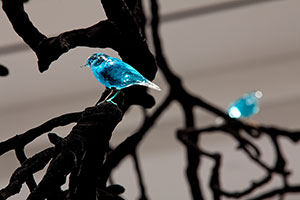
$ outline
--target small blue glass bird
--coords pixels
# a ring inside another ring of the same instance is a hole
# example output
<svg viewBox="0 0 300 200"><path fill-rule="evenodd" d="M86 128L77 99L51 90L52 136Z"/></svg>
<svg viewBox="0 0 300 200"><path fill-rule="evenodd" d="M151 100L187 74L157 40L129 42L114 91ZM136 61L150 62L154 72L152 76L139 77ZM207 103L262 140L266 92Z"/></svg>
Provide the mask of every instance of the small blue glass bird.
<svg viewBox="0 0 300 200"><path fill-rule="evenodd" d="M102 84L111 90L110 94L103 100L115 104L112 100L118 95L121 89L129 87L133 85L140 85L144 86L160 91L161 89L155 84L150 81L144 77L134 68L128 64L117 58L111 57L103 53L95 53L89 57L86 62L84 66L88 66L92 71L97 80ZM111 94L116 93L113 95Z"/></svg>
<svg viewBox="0 0 300 200"><path fill-rule="evenodd" d="M262 92L258 91L254 91L256 92L251 92L246 94L242 97L231 103L227 110L228 115L232 118L247 118L254 115L259 112L259 100L262 96Z"/></svg>

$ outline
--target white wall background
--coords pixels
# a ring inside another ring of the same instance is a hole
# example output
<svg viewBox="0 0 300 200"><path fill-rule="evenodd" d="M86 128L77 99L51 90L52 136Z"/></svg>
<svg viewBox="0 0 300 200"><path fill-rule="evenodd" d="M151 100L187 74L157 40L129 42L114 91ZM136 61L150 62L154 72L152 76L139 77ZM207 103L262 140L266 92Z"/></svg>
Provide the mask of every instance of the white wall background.
<svg viewBox="0 0 300 200"><path fill-rule="evenodd" d="M268 125L273 124L283 128L299 129L300 107L299 75L300 71L300 0L277 0L250 6L163 23L161 29L164 48L171 66L184 79L184 83L189 90L224 109L233 100L246 92L259 89L264 93L261 103L261 112L252 118L257 122ZM33 52L22 45L22 41L13 30L4 12L0 10L0 63L8 67L11 75L0 79L0 111L1 141L39 125L49 119L62 114L81 110L94 104L104 89L93 77L90 71L79 67L92 52L105 51L101 49L77 48L64 55L52 64L47 72L40 74L37 69L36 58ZM174 103L161 118L140 146L139 152L150 199L191 199L184 174L185 164L185 150L175 137L175 130L183 125L180 110ZM88 1L61 0L45 1L31 0L25 7L31 19L41 32L49 36L73 29L90 26L105 18L102 7L98 0ZM253 180L258 180L264 173L248 161L244 155L235 151L236 143L228 137L217 134L210 134L200 139L205 148L211 151L222 151L224 155L222 174L222 183L227 190L236 190L244 188ZM230 0L162 0L160 3L162 15L228 1ZM137 194L135 177L131 161L129 157L114 174L115 181L126 187L125 198L135 199ZM112 143L116 145L132 133L139 125L142 116L139 108L133 108L126 116L115 132ZM297 158L300 147L284 140L280 143L284 148L284 154L289 159L288 166L294 170L290 182L297 183L300 179L300 163ZM8 182L10 175L18 165L12 151L0 157L0 188L4 187ZM208 172L212 164L209 160L203 160L199 174L204 178L203 188L207 199L211 199L207 183L209 176ZM199 109L197 113L197 123L199 127L216 122L214 116ZM49 145L46 135L26 148L29 156ZM265 137L258 141L263 150L263 156L269 164L273 162L272 148ZM159 104L168 89L159 73L155 81L164 90L160 93L153 92ZM28 192L25 185L21 194L10 199L24 199ZM72 126L54 130L61 135L66 135ZM4 53L12 45L19 46L20 51ZM296 200L300 198L300 194L287 195L285 199ZM280 184L279 178L273 178L272 187ZM105 50L110 54L116 56L111 50ZM38 178L43 173L37 173Z"/></svg>

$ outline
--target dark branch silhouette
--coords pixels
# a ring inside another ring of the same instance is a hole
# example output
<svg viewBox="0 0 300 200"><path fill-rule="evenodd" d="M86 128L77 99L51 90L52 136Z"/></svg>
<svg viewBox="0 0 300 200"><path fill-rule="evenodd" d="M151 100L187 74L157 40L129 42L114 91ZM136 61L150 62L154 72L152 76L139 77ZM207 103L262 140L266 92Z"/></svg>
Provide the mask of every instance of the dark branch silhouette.
<svg viewBox="0 0 300 200"><path fill-rule="evenodd" d="M11 150L16 149L23 149L27 144L31 142L35 139L43 134L48 132L57 127L67 125L73 122L77 122L83 113L79 112L75 113L65 114L61 116L54 118L35 128L29 130L22 134L17 135L7 140L0 143L0 155L1 155Z"/></svg>
<svg viewBox="0 0 300 200"><path fill-rule="evenodd" d="M0 76L7 76L9 73L9 71L5 66L1 65L0 66Z"/></svg>
<svg viewBox="0 0 300 200"><path fill-rule="evenodd" d="M300 184L290 184L288 180L291 170L287 168L287 161L282 152L282 148L279 142L280 138L287 138L296 144L300 139L300 132L287 130L273 126L269 127L262 125L253 126L243 121L230 118L226 113L211 103L206 101L198 95L190 93L183 85L183 79L172 70L166 59L159 33L160 17L158 4L156 0L151 0L151 26L154 51L154 56L149 50L145 34L146 20L141 0L100 0L108 18L89 27L64 32L55 37L48 37L41 33L31 22L23 6L24 1L18 0L2 0L2 6L15 31L36 54L40 72L44 72L50 67L51 63L70 50L79 46L84 46L94 48L110 48L118 52L121 58L135 68L150 80L154 79L158 67L161 71L168 87L167 96L160 104L155 107L152 115L145 115L144 119L138 130L113 149L109 149L109 142L114 129L121 120L123 115L131 105L141 105L143 109L152 107L155 103L154 98L146 92L146 88L137 86L124 89L114 100L119 106L108 103L103 103L80 112L66 114L53 118L41 125L0 143L0 156L13 149L21 166L14 171L8 185L0 191L0 199L6 199L20 192L22 186L25 182L31 192L27 199L33 200L38 199L74 200L81 199L105 199L120 200L125 188L115 184L108 185L112 172L125 157L132 156L139 185L139 199L144 200L149 199L148 191L143 176L138 155L138 148L141 142L153 127L159 118L173 102L177 102L182 109L185 126L177 131L177 138L186 147L186 174L192 197L196 200L205 199L202 189L202 182L198 172L204 157L210 159L213 163L210 173L209 187L214 199L222 199L222 197L260 199L276 196L282 197L286 194L292 192L300 192ZM227 134L238 143L237 150L243 152L248 158L265 172L264 176L250 183L248 187L241 190L226 191L221 182L222 153L206 151L198 142L200 136L208 133ZM223 118L224 124L198 128L195 124L195 110L198 106L213 115ZM24 150L25 146L47 132L49 140L54 146L37 153L30 158L26 157ZM276 159L272 165L267 164L261 157L261 148L252 142L264 135L267 136L273 146ZM282 179L282 187L273 189L250 198L252 192L268 184L274 175L279 175ZM198 9L203 12L214 12L219 9L227 9L265 1L246 1L242 3L218 4L214 6ZM57 127L67 125L71 123L77 123L64 139L55 133L48 133ZM49 163L47 170L41 181L37 184L34 179L33 174L44 168ZM68 189L64 191L60 188L66 181L67 175L70 175ZM100 98L100 102L105 98L109 91L105 90ZM0 72L6 69L0 65Z"/></svg>

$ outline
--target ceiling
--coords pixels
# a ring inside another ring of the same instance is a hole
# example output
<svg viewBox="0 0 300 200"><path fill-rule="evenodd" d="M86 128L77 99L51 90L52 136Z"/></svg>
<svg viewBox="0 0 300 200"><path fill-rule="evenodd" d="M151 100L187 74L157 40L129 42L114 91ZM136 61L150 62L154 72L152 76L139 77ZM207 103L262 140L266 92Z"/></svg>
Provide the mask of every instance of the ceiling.
<svg viewBox="0 0 300 200"><path fill-rule="evenodd" d="M193 93L224 109L232 101L246 92L260 89L264 95L261 101L261 112L252 119L259 123L270 124L293 129L299 128L300 106L300 78L300 0L270 0L248 5L226 7L224 3L235 5L239 0L162 0L160 3L163 22L161 29L164 50L172 69L183 78L185 86ZM113 56L118 55L110 49L94 49L82 47L70 51L51 64L50 69L42 74L38 72L36 56L22 41L12 28L4 12L0 10L0 64L7 66L10 72L9 76L0 78L0 120L1 130L0 141L25 131L61 114L82 110L94 104L104 89L94 78L89 70L80 68L88 56L94 52L104 51ZM153 199L187 199L188 189L179 184L180 193L165 194L159 186L155 184L155 175L160 176L160 168L166 169L175 163L180 163L175 169L181 172L177 182L184 182L184 149L175 139L174 132L182 124L180 110L173 104L142 145L140 151L145 155L142 159L146 177L152 187ZM90 26L106 18L98 0L86 1L57 0L47 1L32 0L24 6L32 21L42 33L51 36L70 30ZM138 108L133 108L116 130L112 143L116 145L134 131L141 120L141 113ZM0 165L3 170L0 171L0 186L2 187L7 183L9 175L17 164L11 152L0 158ZM132 167L130 162L125 162L117 175L127 186L129 200L136 195L133 184L126 183L127 177L121 173ZM168 89L160 72L154 81L162 88L162 92L152 92L158 103L162 100ZM199 126L214 123L215 117L199 109L197 115ZM210 146L221 145L228 149L233 143L227 138L212 137L207 139ZM29 155L43 148L48 144L46 136L27 148ZM57 129L56 132L65 136L71 126L64 129ZM166 160L168 164L162 166L157 164ZM298 149L290 147L291 154ZM170 177L175 177L170 170ZM147 8L148 2L144 1Z"/></svg>

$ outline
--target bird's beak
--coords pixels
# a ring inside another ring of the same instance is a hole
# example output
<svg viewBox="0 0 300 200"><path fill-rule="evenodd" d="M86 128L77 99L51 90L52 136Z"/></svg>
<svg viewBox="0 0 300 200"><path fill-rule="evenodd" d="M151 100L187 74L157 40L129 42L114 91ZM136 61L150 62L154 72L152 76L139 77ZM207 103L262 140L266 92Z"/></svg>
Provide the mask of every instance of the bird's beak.
<svg viewBox="0 0 300 200"><path fill-rule="evenodd" d="M80 68L86 67L89 65L87 64L79 66L82 67Z"/></svg>

